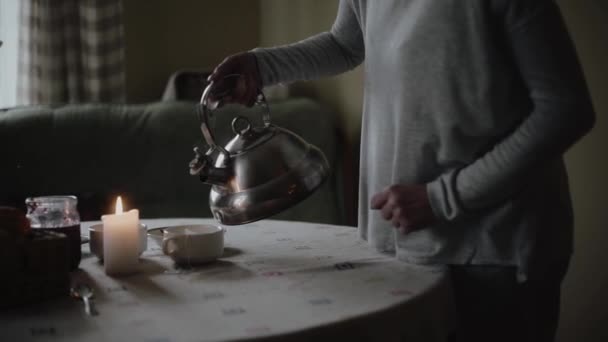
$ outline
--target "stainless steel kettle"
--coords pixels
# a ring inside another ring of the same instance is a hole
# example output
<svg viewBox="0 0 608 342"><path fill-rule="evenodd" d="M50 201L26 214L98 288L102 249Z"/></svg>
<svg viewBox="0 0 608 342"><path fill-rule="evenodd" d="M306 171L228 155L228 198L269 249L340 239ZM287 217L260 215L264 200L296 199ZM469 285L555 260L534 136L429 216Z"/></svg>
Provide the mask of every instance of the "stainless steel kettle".
<svg viewBox="0 0 608 342"><path fill-rule="evenodd" d="M263 106L263 126L254 128L247 118L238 115L232 121L232 130L235 135L225 147L217 145L209 124L209 117L216 104L208 100L214 83L210 83L204 90L198 109L201 124L200 129L209 148L204 155L195 147L195 157L190 163L190 174L199 176L201 181L212 185L209 200L211 212L216 220L225 225L239 225L263 219L278 213L301 201L317 189L328 176L330 169L326 158L320 149L310 144L294 133L286 129L273 125L270 121L269 107L262 92L258 92L256 104Z"/></svg>

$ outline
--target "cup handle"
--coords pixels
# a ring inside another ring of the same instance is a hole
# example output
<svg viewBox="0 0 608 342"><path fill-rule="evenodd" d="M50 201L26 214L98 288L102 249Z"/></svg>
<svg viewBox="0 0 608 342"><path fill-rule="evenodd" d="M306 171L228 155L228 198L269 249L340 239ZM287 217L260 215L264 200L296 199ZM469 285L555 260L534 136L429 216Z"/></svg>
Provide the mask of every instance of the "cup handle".
<svg viewBox="0 0 608 342"><path fill-rule="evenodd" d="M173 240L177 237L164 237L162 241L162 250L165 255L167 255L171 256L175 251L175 244Z"/></svg>

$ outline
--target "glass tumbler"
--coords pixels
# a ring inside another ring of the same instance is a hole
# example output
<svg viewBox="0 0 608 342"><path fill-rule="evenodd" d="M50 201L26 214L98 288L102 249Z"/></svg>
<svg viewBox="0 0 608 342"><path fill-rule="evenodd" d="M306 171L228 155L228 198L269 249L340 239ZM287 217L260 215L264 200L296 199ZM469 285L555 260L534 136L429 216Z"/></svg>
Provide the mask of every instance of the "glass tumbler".
<svg viewBox="0 0 608 342"><path fill-rule="evenodd" d="M74 196L43 196L39 197L31 197L26 199L27 214L26 215L30 223L32 229L40 229L62 233L66 235L69 242L70 270L75 270L79 265L81 258L81 250L80 217L77 208L78 198Z"/></svg>

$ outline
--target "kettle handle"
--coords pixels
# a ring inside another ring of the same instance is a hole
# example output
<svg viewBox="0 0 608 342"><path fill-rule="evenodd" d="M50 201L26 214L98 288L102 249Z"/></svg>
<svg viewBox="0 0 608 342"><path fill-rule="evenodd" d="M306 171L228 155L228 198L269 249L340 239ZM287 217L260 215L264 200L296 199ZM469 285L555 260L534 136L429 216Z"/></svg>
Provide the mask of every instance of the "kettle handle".
<svg viewBox="0 0 608 342"><path fill-rule="evenodd" d="M198 108L198 112L201 125L200 127L205 140L211 149L216 149L228 160L230 154L225 148L216 144L214 136L210 128L209 117L211 112L210 105L213 105L213 109L217 108L218 103L210 103L208 97L213 86L213 81L211 81L204 90ZM270 126L270 111L265 97L262 91L258 88L255 105L260 105L264 107L264 111L262 115L262 119L265 127ZM240 74L232 74L225 76L225 78L234 77L240 77ZM225 93L219 95L225 95Z"/></svg>

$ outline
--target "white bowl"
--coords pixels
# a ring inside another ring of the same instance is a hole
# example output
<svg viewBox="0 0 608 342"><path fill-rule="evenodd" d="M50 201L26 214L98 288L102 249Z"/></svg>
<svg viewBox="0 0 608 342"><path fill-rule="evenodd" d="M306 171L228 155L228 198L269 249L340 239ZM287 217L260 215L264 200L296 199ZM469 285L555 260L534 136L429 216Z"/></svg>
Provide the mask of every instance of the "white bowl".
<svg viewBox="0 0 608 342"><path fill-rule="evenodd" d="M91 252L99 258L97 259L103 260L103 224L94 224L89 229L89 244ZM147 249L147 226L141 222L139 225L139 256Z"/></svg>
<svg viewBox="0 0 608 342"><path fill-rule="evenodd" d="M148 230L148 235L161 247L164 253L173 259L176 263L189 265L210 262L217 259L223 254L224 246L224 236L225 230L219 226L208 224L199 224L195 225L184 225L156 228Z"/></svg>

